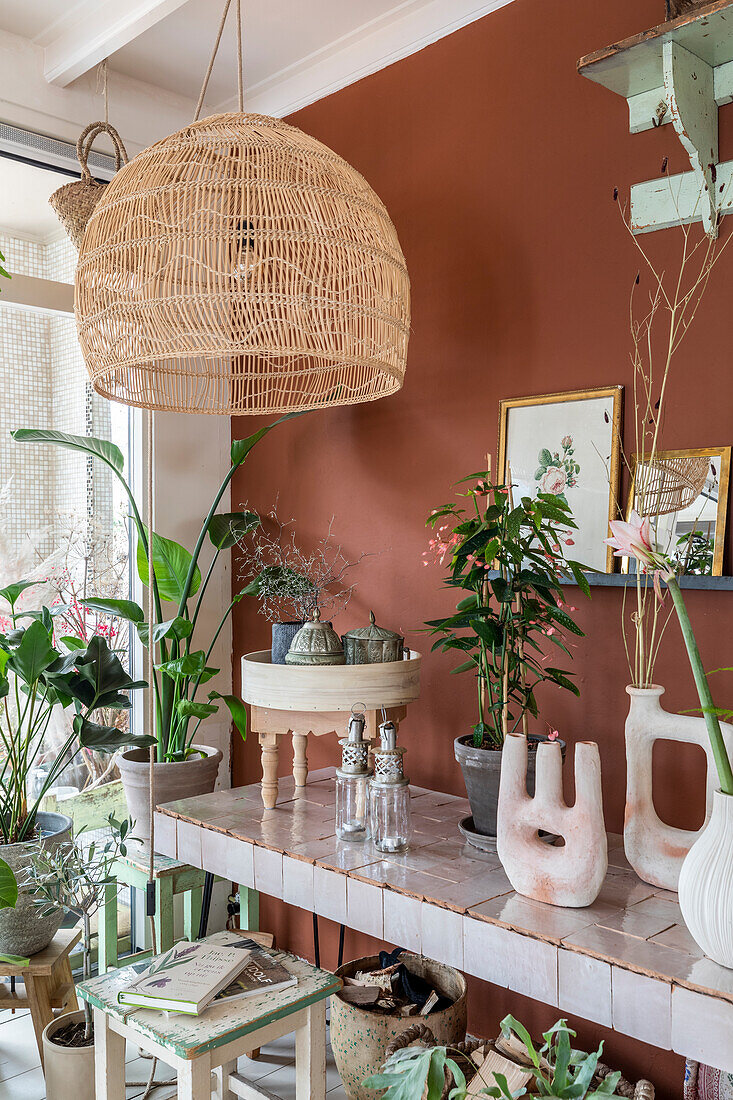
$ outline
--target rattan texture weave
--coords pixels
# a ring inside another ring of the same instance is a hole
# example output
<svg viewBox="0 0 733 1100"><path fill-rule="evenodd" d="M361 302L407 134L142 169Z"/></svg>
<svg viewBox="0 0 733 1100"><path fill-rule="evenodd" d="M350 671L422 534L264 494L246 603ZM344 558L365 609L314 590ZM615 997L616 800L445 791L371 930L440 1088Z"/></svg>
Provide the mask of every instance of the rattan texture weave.
<svg viewBox="0 0 733 1100"><path fill-rule="evenodd" d="M689 456L658 457L642 465L643 476L639 480L635 494L637 512L642 516L656 517L681 511L696 501L704 487L710 466L710 456Z"/></svg>
<svg viewBox="0 0 733 1100"><path fill-rule="evenodd" d="M357 170L317 140L277 118L229 112L195 122L138 154L107 186L92 215L83 240L77 269L75 307L80 341L94 388L108 398L148 409L222 414L287 412L327 405L346 405L380 398L400 389L404 378L410 323L409 279L396 231L383 204Z"/></svg>

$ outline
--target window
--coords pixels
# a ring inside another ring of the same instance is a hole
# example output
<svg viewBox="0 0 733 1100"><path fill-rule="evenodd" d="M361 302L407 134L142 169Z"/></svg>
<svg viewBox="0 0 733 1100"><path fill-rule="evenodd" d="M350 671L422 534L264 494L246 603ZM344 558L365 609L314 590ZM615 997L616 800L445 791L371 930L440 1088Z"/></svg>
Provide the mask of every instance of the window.
<svg viewBox="0 0 733 1100"><path fill-rule="evenodd" d="M54 605L57 638L72 635L87 640L95 632L110 635L116 649L127 655L129 640L119 626L84 609L79 602L85 595L131 597L129 538L126 503L117 481L102 464L65 449L13 442L9 432L16 427L45 427L76 435L93 435L114 441L122 450L129 475L133 418L128 408L97 396L89 383L76 334L72 287L77 254L47 202L51 193L71 178L58 170L0 155L0 249L13 279L0 287L0 580L0 586L26 577L43 583L27 593L27 606ZM63 786L80 791L114 777L110 758L87 752L65 771ZM62 730L49 731L49 754ZM125 722L129 716L123 712L115 720Z"/></svg>

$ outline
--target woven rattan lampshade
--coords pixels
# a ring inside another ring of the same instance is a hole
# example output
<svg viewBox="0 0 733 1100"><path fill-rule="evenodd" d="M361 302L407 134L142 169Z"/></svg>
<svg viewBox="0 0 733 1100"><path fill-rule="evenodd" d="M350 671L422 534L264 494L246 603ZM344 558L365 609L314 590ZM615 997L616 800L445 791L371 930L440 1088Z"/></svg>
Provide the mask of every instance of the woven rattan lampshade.
<svg viewBox="0 0 733 1100"><path fill-rule="evenodd" d="M109 398L147 409L210 413L275 413L374 400L399 390L404 378L410 321L409 280L396 232L383 203L355 169L317 140L281 120L251 113L218 114L191 124L140 153L115 176L94 209L82 243L77 270L75 306L80 343L95 390Z"/></svg>

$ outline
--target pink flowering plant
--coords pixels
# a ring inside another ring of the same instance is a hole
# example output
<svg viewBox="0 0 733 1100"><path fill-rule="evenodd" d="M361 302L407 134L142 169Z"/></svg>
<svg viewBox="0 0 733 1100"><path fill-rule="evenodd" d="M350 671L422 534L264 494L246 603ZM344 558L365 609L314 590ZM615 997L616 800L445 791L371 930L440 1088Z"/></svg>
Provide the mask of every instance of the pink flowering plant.
<svg viewBox="0 0 733 1100"><path fill-rule="evenodd" d="M684 565L656 548L649 517L642 518L633 511L628 522L617 520L610 523L612 534L606 543L614 548L615 556L634 557L638 564L638 575L652 574L657 597L661 601L661 580L666 583L681 628L709 737L721 789L726 794L733 795L733 773L720 726L719 712L715 705L678 580L678 573ZM637 638L643 640L644 634L638 631Z"/></svg>
<svg viewBox="0 0 733 1100"><path fill-rule="evenodd" d="M455 651L463 658L453 673L472 672L477 681L478 721L473 727L475 747L500 748L507 733L526 723L528 714L537 717L536 687L545 680L579 695L570 673L551 663L552 646L571 658L566 633L584 636L565 601L561 579L572 576L586 595L591 593L581 565L564 557L563 547L570 531L576 528L568 503L553 494L539 493L535 498L523 497L515 507L510 486L492 484L484 471L461 480L460 485L471 483L471 488L460 494L468 504L449 503L433 511L426 524L435 530L423 563L448 566L446 586L466 593L452 615L426 623L436 638L432 650Z"/></svg>

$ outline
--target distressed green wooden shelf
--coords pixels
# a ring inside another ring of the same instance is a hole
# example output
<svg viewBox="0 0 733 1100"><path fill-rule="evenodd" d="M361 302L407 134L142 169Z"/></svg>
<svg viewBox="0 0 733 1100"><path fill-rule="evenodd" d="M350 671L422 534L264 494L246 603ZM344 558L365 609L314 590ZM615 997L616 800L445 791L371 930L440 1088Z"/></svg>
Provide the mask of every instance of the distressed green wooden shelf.
<svg viewBox="0 0 733 1100"><path fill-rule="evenodd" d="M720 216L733 212L733 162L718 163L718 106L733 102L733 0L718 0L693 9L678 18L586 55L578 61L578 73L627 99L631 134L671 122L690 160L692 171L631 186L631 229L638 233L701 220L708 235L715 237Z"/></svg>

